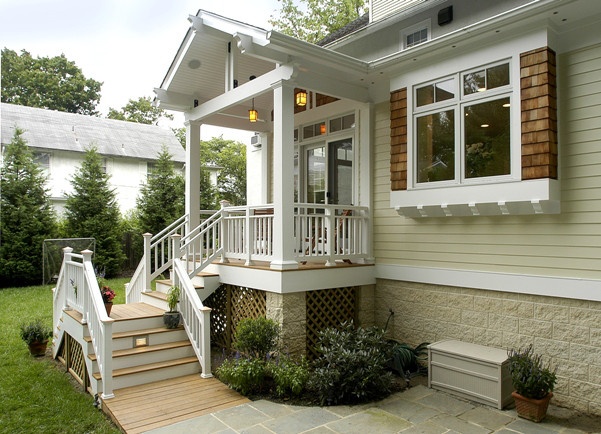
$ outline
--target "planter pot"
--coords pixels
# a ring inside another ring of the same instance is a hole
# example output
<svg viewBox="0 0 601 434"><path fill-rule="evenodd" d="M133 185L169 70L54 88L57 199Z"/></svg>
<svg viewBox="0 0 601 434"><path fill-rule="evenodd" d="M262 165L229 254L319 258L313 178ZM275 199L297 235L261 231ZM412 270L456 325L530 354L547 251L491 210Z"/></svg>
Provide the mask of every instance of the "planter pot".
<svg viewBox="0 0 601 434"><path fill-rule="evenodd" d="M180 322L180 313L178 312L165 312L163 315L163 319L164 323L168 329L173 329L178 327Z"/></svg>
<svg viewBox="0 0 601 434"><path fill-rule="evenodd" d="M111 310L112 310L113 302L105 302L104 305L108 316L110 316Z"/></svg>
<svg viewBox="0 0 601 434"><path fill-rule="evenodd" d="M518 416L539 423L545 418L550 400L554 394L550 391L545 398L539 399L535 399L527 398L514 391L512 395L514 399Z"/></svg>
<svg viewBox="0 0 601 434"><path fill-rule="evenodd" d="M29 350L31 355L35 357L44 356L46 352L48 340L41 342L32 342L32 343L28 345Z"/></svg>

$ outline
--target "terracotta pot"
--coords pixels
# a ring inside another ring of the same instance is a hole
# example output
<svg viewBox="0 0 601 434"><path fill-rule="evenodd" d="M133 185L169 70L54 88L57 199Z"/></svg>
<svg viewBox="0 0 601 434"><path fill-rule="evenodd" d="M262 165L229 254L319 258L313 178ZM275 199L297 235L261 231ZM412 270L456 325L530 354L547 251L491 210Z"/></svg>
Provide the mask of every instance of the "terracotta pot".
<svg viewBox="0 0 601 434"><path fill-rule="evenodd" d="M28 345L29 350L31 355L35 357L44 356L46 352L48 340L41 342L32 342L32 343Z"/></svg>
<svg viewBox="0 0 601 434"><path fill-rule="evenodd" d="M108 315L110 316L111 311L113 304L113 302L105 302L104 304L107 314Z"/></svg>
<svg viewBox="0 0 601 434"><path fill-rule="evenodd" d="M546 397L539 399L535 399L527 398L514 391L512 395L514 399L518 416L539 423L545 418L550 400L553 396L553 392L549 392Z"/></svg>

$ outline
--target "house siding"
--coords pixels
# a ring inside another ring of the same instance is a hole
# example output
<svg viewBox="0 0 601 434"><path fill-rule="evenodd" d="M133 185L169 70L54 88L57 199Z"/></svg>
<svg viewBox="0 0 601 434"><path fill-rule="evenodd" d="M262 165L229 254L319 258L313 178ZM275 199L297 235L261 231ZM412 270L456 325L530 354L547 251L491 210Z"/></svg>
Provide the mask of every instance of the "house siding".
<svg viewBox="0 0 601 434"><path fill-rule="evenodd" d="M601 44L558 55L558 82L559 178L562 190L561 215L410 219L399 217L390 207L390 102L376 105L374 203L374 235L376 263L423 268L432 274L445 269L530 276L545 278L561 277L599 281L601 263L601 122ZM561 297L527 294L529 282L511 292L399 280L378 279L375 292L375 323L381 326L385 324L391 308L395 313L388 326L395 338L413 345L450 338L503 348L511 348L530 344L559 370L554 400L557 404L601 416L601 301L571 299L569 278Z"/></svg>
<svg viewBox="0 0 601 434"><path fill-rule="evenodd" d="M416 220L399 217L390 207L391 175L390 103L379 104L376 109L375 188L375 214L374 237L375 253L378 263L422 267L433 267L506 273L592 279L599 279L601 266L601 155L598 139L601 135L601 124L595 121L601 110L601 46L596 46L560 56L560 82L565 91L559 122L560 136L560 179L562 191L561 214L551 215L432 218Z"/></svg>

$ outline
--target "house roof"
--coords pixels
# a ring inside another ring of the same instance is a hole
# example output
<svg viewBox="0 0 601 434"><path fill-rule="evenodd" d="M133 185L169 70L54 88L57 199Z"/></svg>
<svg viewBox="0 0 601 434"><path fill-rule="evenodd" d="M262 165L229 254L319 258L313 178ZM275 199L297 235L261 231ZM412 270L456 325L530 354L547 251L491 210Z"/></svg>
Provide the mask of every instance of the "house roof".
<svg viewBox="0 0 601 434"><path fill-rule="evenodd" d="M185 162L185 151L172 131L162 127L90 116L3 103L0 106L1 127L0 138L2 144L8 144L12 140L16 126L25 131L23 137L30 147L48 150L58 150L76 152L84 152L91 146L96 146L100 154L106 156L137 158L154 161L164 144L172 155L172 160L176 162Z"/></svg>
<svg viewBox="0 0 601 434"><path fill-rule="evenodd" d="M356 31L365 27L369 24L369 13L367 13L362 16L356 19L339 29L331 33L318 42L317 41L317 45L321 46L325 46L339 39Z"/></svg>

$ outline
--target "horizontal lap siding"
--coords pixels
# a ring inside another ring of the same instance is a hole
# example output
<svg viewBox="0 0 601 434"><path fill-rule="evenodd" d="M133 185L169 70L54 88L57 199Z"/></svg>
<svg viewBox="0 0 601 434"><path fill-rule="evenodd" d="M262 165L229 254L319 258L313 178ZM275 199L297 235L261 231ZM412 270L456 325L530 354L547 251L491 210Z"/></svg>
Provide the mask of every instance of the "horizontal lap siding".
<svg viewBox="0 0 601 434"><path fill-rule="evenodd" d="M408 219L398 216L390 206L390 121L389 102L376 106L374 205L374 238L377 263L416 266L599 279L601 272L601 45L558 56L558 75L560 179L562 194L561 206L562 211L560 215Z"/></svg>

